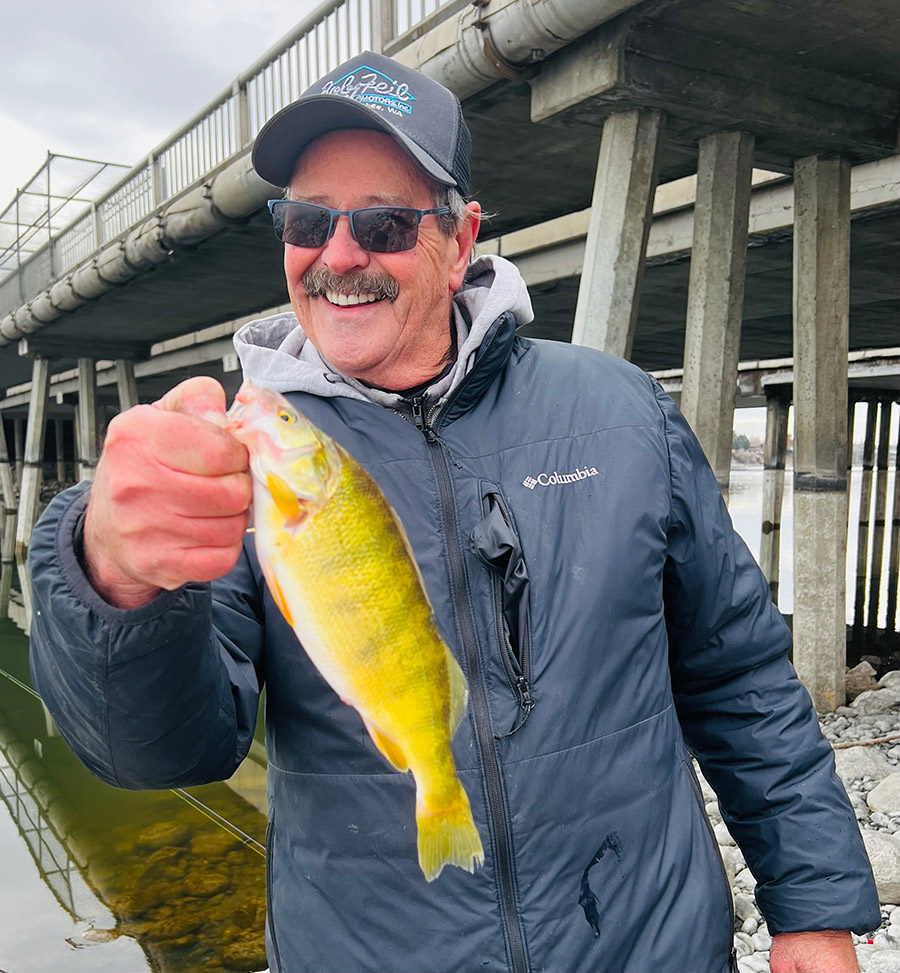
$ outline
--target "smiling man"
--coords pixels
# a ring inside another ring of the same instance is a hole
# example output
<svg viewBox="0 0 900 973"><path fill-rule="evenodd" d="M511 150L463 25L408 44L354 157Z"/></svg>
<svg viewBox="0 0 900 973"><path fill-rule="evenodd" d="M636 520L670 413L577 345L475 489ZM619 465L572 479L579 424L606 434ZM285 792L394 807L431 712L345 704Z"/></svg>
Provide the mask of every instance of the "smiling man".
<svg viewBox="0 0 900 973"><path fill-rule="evenodd" d="M265 684L269 795L267 944L270 965L279 973L469 973L728 973L735 968L731 893L691 764L696 755L757 880L757 899L773 935L773 973L858 970L849 932L879 925L878 900L855 819L808 698L788 661L789 634L754 561L731 527L716 481L683 418L653 379L626 362L586 349L516 336L533 317L525 285L512 263L491 255L471 261L481 211L469 194L469 135L457 99L439 83L368 52L341 66L266 124L254 145L254 166L286 195L269 203L293 310L249 323L234 337L246 378L279 391L367 468L400 514L440 628L467 677L470 703L452 745L486 855L475 874L448 867L430 884L418 869L411 776L390 770L351 707L345 707L315 669L274 603L246 535L251 492L245 448L223 430L225 393L212 379L191 379L155 403L128 410L111 422L96 478L57 497L38 526L31 547L36 609L32 640L33 677L66 739L92 771L115 786L167 788L229 778L248 750Z"/></svg>

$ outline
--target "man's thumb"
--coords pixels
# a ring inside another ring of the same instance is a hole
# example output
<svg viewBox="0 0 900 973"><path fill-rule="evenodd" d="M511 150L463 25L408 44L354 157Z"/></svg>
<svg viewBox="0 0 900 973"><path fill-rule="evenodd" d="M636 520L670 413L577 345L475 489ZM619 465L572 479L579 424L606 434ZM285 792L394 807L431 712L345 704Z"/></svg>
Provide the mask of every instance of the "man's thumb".
<svg viewBox="0 0 900 973"><path fill-rule="evenodd" d="M224 389L218 381L208 376L195 376L184 381L169 391L157 402L153 403L154 407L167 411L179 412L209 421L220 427L224 427L226 420L225 410L226 396Z"/></svg>

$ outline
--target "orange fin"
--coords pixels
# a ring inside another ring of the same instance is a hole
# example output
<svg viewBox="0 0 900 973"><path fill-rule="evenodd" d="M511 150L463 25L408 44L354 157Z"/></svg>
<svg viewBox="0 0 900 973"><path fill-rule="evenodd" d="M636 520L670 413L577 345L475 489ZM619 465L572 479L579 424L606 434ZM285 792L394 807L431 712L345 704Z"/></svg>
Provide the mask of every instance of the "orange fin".
<svg viewBox="0 0 900 973"><path fill-rule="evenodd" d="M276 576L272 573L266 576L266 580L275 603L291 628L294 627L293 617L281 587Z"/></svg>
<svg viewBox="0 0 900 973"><path fill-rule="evenodd" d="M369 721L362 718L367 730L374 744L391 765L399 772L406 772L409 768L407 759L402 749L391 739L383 733Z"/></svg>
<svg viewBox="0 0 900 973"><path fill-rule="evenodd" d="M269 471L266 475L267 485L276 507L283 516L287 524L292 525L297 523L303 518L303 511L300 503L295 493L283 478Z"/></svg>

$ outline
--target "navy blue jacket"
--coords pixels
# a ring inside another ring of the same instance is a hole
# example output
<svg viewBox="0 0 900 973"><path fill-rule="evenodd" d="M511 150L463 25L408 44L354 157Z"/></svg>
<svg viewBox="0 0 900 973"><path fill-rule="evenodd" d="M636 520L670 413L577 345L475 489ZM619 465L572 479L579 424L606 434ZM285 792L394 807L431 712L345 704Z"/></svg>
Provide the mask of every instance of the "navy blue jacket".
<svg viewBox="0 0 900 973"><path fill-rule="evenodd" d="M485 846L486 864L473 875L452 867L428 885L417 866L413 779L388 769L351 707L345 707L312 666L266 590L251 543L230 575L211 585L188 585L134 612L114 609L93 593L77 561L72 540L88 493L83 485L56 498L39 524L31 545L36 611L32 637L33 678L64 736L93 773L127 788L169 788L229 777L249 748L261 685L267 686L266 732L269 763L269 962L278 973L497 971L564 973L724 973L729 969L733 926L731 895L690 762L695 753L758 883L757 897L771 931L874 928L880 921L877 897L857 825L807 695L787 659L789 633L748 550L733 531L717 483L681 414L650 377L624 361L563 344L515 338L513 318L504 314L487 334L474 369L427 424L364 401L296 394L294 403L369 469L405 524L440 625L470 682L469 710L453 742L456 759Z"/></svg>

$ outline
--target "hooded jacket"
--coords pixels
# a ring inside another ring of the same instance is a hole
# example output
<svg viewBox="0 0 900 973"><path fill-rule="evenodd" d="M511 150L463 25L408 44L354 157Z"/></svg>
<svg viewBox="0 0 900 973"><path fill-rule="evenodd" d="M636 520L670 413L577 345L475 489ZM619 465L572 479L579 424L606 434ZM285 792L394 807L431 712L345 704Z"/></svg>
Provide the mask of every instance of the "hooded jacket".
<svg viewBox="0 0 900 973"><path fill-rule="evenodd" d="M485 864L473 874L449 867L430 885L417 867L413 777L389 770L352 709L343 705L306 657L267 591L251 543L232 573L211 585L190 584L132 612L103 603L87 582L74 551L88 490L79 486L54 500L35 531L30 550L36 600L31 655L35 682L70 746L96 775L119 787L164 788L228 778L249 749L261 686L267 685L269 963L277 973L404 973L482 971L522 973L726 973L732 962L731 893L692 766L693 753L719 796L722 814L757 879L757 899L771 932L875 928L880 920L877 897L857 824L807 695L788 661L789 633L749 552L733 531L714 476L678 410L653 379L629 363L591 350L515 336L531 313L525 286L511 264L492 256L476 262L455 306L459 361L438 386L412 402L342 378L313 349L290 313L251 323L235 336L246 377L280 390L369 470L406 527L443 635L467 674L469 707L452 745L485 847Z"/></svg>

